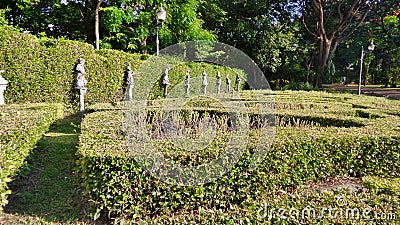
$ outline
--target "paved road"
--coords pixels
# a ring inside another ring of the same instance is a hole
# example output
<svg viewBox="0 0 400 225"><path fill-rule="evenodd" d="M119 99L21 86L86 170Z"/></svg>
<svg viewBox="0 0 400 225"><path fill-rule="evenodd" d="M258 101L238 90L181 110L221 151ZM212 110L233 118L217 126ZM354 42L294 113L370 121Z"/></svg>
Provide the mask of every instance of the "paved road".
<svg viewBox="0 0 400 225"><path fill-rule="evenodd" d="M386 88L375 86L377 87L366 87L362 86L361 89L361 93L365 95L377 96L382 97L387 97L385 98L400 100L400 88ZM332 84L328 84L323 86L329 88L334 88L338 90L343 90L354 91L356 94L358 90L358 86L352 85L347 85Z"/></svg>

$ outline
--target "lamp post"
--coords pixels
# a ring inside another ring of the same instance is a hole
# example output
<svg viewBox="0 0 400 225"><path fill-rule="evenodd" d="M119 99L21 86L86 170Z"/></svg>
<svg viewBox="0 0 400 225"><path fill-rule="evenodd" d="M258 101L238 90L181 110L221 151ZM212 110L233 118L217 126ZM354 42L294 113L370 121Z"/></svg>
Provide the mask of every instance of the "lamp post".
<svg viewBox="0 0 400 225"><path fill-rule="evenodd" d="M372 41L368 47L368 50L364 50L363 46L362 45L361 58L360 72L359 76L358 91L358 95L361 95L361 87L362 73L363 67L364 55L373 51L375 47L374 43Z"/></svg>
<svg viewBox="0 0 400 225"><path fill-rule="evenodd" d="M159 25L160 25L165 21L166 17L166 12L161 6L159 10L157 11L157 15L156 32L156 55L159 56Z"/></svg>

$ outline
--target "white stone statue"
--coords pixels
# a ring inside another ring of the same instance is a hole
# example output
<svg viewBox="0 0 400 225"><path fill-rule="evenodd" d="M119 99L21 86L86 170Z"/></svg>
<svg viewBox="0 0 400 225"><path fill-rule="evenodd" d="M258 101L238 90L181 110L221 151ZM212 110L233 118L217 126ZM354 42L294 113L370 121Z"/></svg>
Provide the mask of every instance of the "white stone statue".
<svg viewBox="0 0 400 225"><path fill-rule="evenodd" d="M239 75L236 76L237 92L238 91L240 90L240 85L241 79Z"/></svg>
<svg viewBox="0 0 400 225"><path fill-rule="evenodd" d="M206 89L208 85L207 76L207 74L205 70L203 72L203 83L202 81L203 92L204 96L206 93Z"/></svg>
<svg viewBox="0 0 400 225"><path fill-rule="evenodd" d="M168 85L169 87L170 83L168 75L170 69L171 69L168 65L165 69L164 75L163 77L162 84L164 87L164 97L168 96L167 95L168 89Z"/></svg>
<svg viewBox="0 0 400 225"><path fill-rule="evenodd" d="M168 86L170 85L170 83L168 75L170 68L168 65L165 69L164 75L162 83L163 85Z"/></svg>
<svg viewBox="0 0 400 225"><path fill-rule="evenodd" d="M186 93L187 97L189 95L190 83L190 70L188 70L186 74L185 86L186 88Z"/></svg>
<svg viewBox="0 0 400 225"><path fill-rule="evenodd" d="M221 84L222 83L221 78L220 72L218 70L216 83L217 89L217 94L220 94Z"/></svg>
<svg viewBox="0 0 400 225"><path fill-rule="evenodd" d="M79 89L86 88L87 80L85 79L85 75L86 73L84 67L85 60L83 58L79 58L78 61L78 63L75 70L76 70L77 74L77 84L76 88Z"/></svg>
<svg viewBox="0 0 400 225"><path fill-rule="evenodd" d="M79 111L82 117L83 117L84 113L85 113L85 109L84 96L87 90L86 86L87 82L87 81L85 78L86 73L84 67L85 60L83 58L79 58L78 61L78 63L75 69L77 74L76 81L76 89L79 89L79 95L80 109Z"/></svg>
<svg viewBox="0 0 400 225"><path fill-rule="evenodd" d="M131 68L131 64L129 61L127 64L127 69L126 73L127 77L127 84L130 85L134 85L134 78L135 74L132 70Z"/></svg>
<svg viewBox="0 0 400 225"><path fill-rule="evenodd" d="M133 99L132 95L133 96L132 90L134 86L134 77L135 73L134 73L131 68L131 64L129 61L127 64L127 69L126 73L127 79L127 92L128 90L127 96L128 100L132 100Z"/></svg>
<svg viewBox="0 0 400 225"><path fill-rule="evenodd" d="M226 82L228 90L228 94L230 92L231 86L231 81L229 77L229 73L226 77Z"/></svg>

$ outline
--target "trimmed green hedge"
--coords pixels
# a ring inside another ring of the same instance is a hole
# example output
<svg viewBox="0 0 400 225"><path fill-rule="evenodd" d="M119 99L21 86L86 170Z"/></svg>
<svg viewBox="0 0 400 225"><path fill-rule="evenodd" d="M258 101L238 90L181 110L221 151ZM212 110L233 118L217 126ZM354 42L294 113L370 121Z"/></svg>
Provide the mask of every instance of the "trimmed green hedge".
<svg viewBox="0 0 400 225"><path fill-rule="evenodd" d="M84 43L62 39L53 39L45 38L39 39L32 35L21 33L8 26L0 26L0 47L1 51L0 60L0 69L5 70L3 77L10 82L5 93L5 100L7 104L13 103L36 102L55 102L69 104L76 103L78 97L75 88L75 68L78 58L81 57L86 60L85 66L88 91L85 96L85 100L88 104L92 104L102 102L117 102L122 100L125 87L124 79L127 62L131 62L134 71L147 56L143 55L131 54L113 50L103 50L95 51L93 46Z"/></svg>
<svg viewBox="0 0 400 225"><path fill-rule="evenodd" d="M134 72L150 55L131 54L120 51L106 49L102 50L94 50L93 46L85 43L62 39L38 38L32 35L21 33L8 26L0 26L0 48L2 53L0 57L0 69L6 70L3 76L9 83L5 95L6 104L32 102L54 102L63 103L69 106L78 106L78 92L75 88L75 67L79 57L86 59L85 66L88 91L85 96L85 101L87 105L105 102L118 102L123 100L126 87L125 73L127 66L127 62L131 62L131 67ZM171 88L179 82L184 81L187 69L191 70L192 77L200 76L205 69L209 76L216 78L217 71L221 71L221 77L225 83L226 74L230 74L233 86L235 82L236 73L243 74L239 72L216 65L204 63L186 63L171 69L170 74ZM136 75L135 80L135 92L141 92L143 88L139 84L150 84L156 81L147 81L145 76ZM162 96L161 85L156 84L148 97L155 98Z"/></svg>
<svg viewBox="0 0 400 225"><path fill-rule="evenodd" d="M229 211L225 211L214 209L206 209L202 208L196 211L180 211L173 214L173 216L158 215L140 222L140 224L319 224L323 225L338 224L355 224L359 225L368 224L399 224L400 205L398 203L400 200L400 179L385 179L369 176L362 179L362 184L359 184L360 180L343 178L335 179L334 182L339 183L358 184L356 185L365 191L355 192L339 188L331 190L330 189L318 191L308 187L298 187L294 190L290 191L279 190L270 195L261 197L254 201L245 202L239 206L232 207ZM314 183L311 185L325 185L322 183Z"/></svg>
<svg viewBox="0 0 400 225"><path fill-rule="evenodd" d="M41 137L49 128L50 125L56 120L61 118L63 114L63 105L59 104L42 104L10 105L6 105L0 106L0 123L2 127L0 130L0 192L0 211L5 204L7 204L7 195L11 193L6 184L10 182L15 173L24 165L26 158L37 142Z"/></svg>
<svg viewBox="0 0 400 225"><path fill-rule="evenodd" d="M400 110L399 103L379 98L366 97L362 99L349 95L334 95L327 93L276 92L278 114L305 115L312 112L314 116L340 119L359 122L365 126L344 127L339 123L336 127L333 120L331 126L320 126L318 121L313 124L299 122L278 126L272 150L268 152L263 163L253 171L247 171L254 141L258 139L256 130L251 131L248 146L244 151L244 155L233 169L214 182L198 186L184 186L169 185L152 177L137 164L131 157L123 136L122 125L122 112L119 107L103 105L96 108L93 113L87 115L82 123L79 152L81 157L79 164L87 194L94 208L97 212L96 217L101 213L107 213L110 218L126 219L138 222L143 220L150 221L154 219L161 221L176 214L192 216L182 218L179 222L191 222L185 219L196 218L202 223L218 222L223 223L231 221L229 216L243 209L250 215L254 215L257 210L246 207L245 205L275 194L278 190L290 190L310 181L317 181L332 177L342 176L347 177L360 177L371 175L386 177L400 177L400 131L397 117L384 112L389 108L391 112ZM355 111L351 111L353 103L368 105L370 111L381 116L374 118L358 117ZM174 149L164 145L163 154L168 157L172 155L179 160ZM201 213L213 211L223 216L215 220ZM183 154L185 160L201 160L198 158L188 158ZM249 217L251 222L257 219Z"/></svg>

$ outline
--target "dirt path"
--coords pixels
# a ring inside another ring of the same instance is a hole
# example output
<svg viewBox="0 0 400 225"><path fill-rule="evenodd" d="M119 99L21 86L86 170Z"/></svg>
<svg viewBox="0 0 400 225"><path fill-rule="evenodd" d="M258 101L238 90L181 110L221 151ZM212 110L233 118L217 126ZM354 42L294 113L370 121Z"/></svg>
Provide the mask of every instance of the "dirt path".
<svg viewBox="0 0 400 225"><path fill-rule="evenodd" d="M373 96L384 97L391 99L400 100L400 88L386 88L379 86L361 86L361 93L365 95L369 95ZM333 88L337 90L346 91L350 91L356 93L358 92L358 86L356 85L347 85L331 84L322 85L325 87L323 88Z"/></svg>

